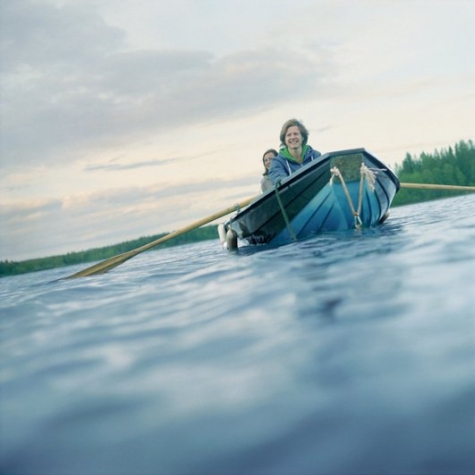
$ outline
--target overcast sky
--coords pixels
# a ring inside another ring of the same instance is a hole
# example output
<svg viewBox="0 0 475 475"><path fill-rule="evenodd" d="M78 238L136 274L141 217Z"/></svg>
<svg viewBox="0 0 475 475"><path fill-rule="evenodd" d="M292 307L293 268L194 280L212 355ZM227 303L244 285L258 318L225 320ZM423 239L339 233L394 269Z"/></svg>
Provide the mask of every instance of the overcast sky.
<svg viewBox="0 0 475 475"><path fill-rule="evenodd" d="M20 260L82 250L178 229L258 193L262 169L261 155L269 147L278 148L280 127L288 118L300 118L310 131L309 143L320 152L363 146L392 167L408 153L417 154L447 147L461 140L475 139L475 0L0 0L1 86L0 260Z"/></svg>

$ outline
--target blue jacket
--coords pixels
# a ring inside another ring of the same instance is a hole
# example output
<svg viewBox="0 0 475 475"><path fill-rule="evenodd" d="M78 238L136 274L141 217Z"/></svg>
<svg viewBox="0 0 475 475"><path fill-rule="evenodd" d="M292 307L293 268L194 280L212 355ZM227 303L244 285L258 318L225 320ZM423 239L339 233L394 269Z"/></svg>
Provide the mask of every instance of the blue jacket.
<svg viewBox="0 0 475 475"><path fill-rule="evenodd" d="M302 163L297 162L288 157L290 156L286 148L281 150L277 156L272 159L269 174L271 180L274 185L280 180L288 176L298 170L318 157L322 155L307 144Z"/></svg>

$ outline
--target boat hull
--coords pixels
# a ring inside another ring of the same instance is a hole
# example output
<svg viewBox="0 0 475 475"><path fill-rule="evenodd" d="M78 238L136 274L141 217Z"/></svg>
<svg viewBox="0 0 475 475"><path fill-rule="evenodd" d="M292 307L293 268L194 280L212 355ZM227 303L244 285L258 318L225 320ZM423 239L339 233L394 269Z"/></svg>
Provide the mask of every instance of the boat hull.
<svg viewBox="0 0 475 475"><path fill-rule="evenodd" d="M336 231L375 226L384 220L394 197L399 188L399 181L395 174L376 157L364 148L331 152L323 155L293 174L249 204L247 208L239 212L225 224L227 230L231 229L242 239L253 245L258 244L269 244L280 245L310 237L323 232Z"/></svg>

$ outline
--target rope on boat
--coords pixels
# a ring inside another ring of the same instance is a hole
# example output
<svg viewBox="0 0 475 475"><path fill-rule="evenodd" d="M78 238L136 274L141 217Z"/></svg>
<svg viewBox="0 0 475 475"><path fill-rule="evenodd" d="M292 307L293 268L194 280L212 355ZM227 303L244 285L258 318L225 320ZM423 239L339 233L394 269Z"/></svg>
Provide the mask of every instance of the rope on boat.
<svg viewBox="0 0 475 475"><path fill-rule="evenodd" d="M291 225L286 211L282 201L279 193L278 188L280 184L280 180L276 183L275 188L275 192L278 203L281 211L288 230L290 234L293 241L297 241L297 238L295 233Z"/></svg>
<svg viewBox="0 0 475 475"><path fill-rule="evenodd" d="M374 186L376 179L376 170L369 169L362 161L360 169L359 196L358 194L358 206L356 210L355 208L345 181L343 176L338 167L334 166L331 170L331 177L329 183L331 187L335 177L338 177L340 180L349 205L349 206L354 217L355 228L360 230L363 224L360 216L361 212L364 190L364 183L366 182L370 191L374 192L375 187Z"/></svg>

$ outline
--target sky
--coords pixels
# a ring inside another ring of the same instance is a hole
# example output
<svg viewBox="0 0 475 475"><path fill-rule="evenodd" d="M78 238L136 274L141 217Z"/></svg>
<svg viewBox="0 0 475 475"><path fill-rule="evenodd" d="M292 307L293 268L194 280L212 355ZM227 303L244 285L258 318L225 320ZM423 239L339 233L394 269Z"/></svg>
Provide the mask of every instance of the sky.
<svg viewBox="0 0 475 475"><path fill-rule="evenodd" d="M266 148L279 148L279 133L284 122L292 117L301 120L309 130L309 144L322 153L362 146L393 168L409 153L433 152L475 137L475 0L0 0L0 260L16 261L62 254L176 230L258 194L263 171L262 156Z"/></svg>

